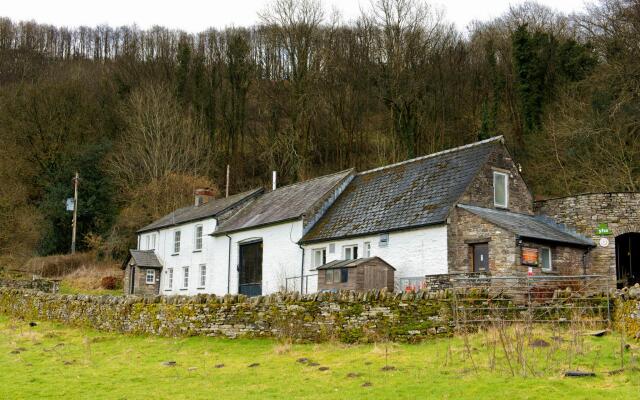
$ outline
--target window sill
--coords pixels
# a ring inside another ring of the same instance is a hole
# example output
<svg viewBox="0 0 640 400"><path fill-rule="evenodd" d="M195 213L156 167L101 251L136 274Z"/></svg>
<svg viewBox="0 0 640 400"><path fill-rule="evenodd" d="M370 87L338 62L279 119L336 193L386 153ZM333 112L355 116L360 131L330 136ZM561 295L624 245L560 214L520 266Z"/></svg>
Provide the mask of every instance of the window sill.
<svg viewBox="0 0 640 400"><path fill-rule="evenodd" d="M175 253L171 254L171 256L177 256L180 254L178 253Z"/></svg>
<svg viewBox="0 0 640 400"><path fill-rule="evenodd" d="M173 290L171 289L166 289L163 291L167 292L171 292Z"/></svg>
<svg viewBox="0 0 640 400"><path fill-rule="evenodd" d="M182 291L186 291L189 289L187 288L182 288L178 290Z"/></svg>
<svg viewBox="0 0 640 400"><path fill-rule="evenodd" d="M198 250L193 250L193 253L201 253L202 251L202 249Z"/></svg>
<svg viewBox="0 0 640 400"><path fill-rule="evenodd" d="M197 287L199 288L195 288L198 290L205 290L205 287Z"/></svg>
<svg viewBox="0 0 640 400"><path fill-rule="evenodd" d="M557 271L551 270L547 270L541 269L541 273L548 274L557 275L560 273Z"/></svg>

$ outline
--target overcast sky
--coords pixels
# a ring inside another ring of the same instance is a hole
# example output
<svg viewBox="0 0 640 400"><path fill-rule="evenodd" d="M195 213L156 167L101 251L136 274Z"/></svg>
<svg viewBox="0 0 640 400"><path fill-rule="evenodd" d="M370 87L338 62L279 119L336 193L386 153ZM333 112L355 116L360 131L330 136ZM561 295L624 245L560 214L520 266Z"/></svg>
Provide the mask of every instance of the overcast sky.
<svg viewBox="0 0 640 400"><path fill-rule="evenodd" d="M106 1L88 0L28 0L8 1L2 0L0 15L16 20L34 20L38 22L70 27L82 25L94 26L101 24L116 26L137 24L141 28L147 28L154 25L176 28L191 32L198 32L210 27L223 28L227 26L249 26L258 21L257 12L263 9L268 0L113 0ZM452 21L462 30L474 19L487 20L502 14L510 5L525 2L518 0L432 0L430 4L442 7L448 20ZM359 16L361 6L366 9L370 0L323 0L328 9L334 7L339 10L346 20ZM563 12L581 11L584 6L584 0L537 0Z"/></svg>

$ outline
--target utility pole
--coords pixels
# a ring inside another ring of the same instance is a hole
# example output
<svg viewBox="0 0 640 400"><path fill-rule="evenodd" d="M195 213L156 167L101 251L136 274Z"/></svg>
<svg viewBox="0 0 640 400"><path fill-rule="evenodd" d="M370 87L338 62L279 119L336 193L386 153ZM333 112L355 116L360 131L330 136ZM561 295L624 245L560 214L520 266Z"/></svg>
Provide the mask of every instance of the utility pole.
<svg viewBox="0 0 640 400"><path fill-rule="evenodd" d="M74 197L73 212L72 233L71 254L75 254L76 244L77 220L78 198L78 190L79 174L77 171L73 179L74 185Z"/></svg>
<svg viewBox="0 0 640 400"><path fill-rule="evenodd" d="M228 197L229 195L229 189L230 171L230 166L231 165L227 164L226 173L226 182L225 197Z"/></svg>

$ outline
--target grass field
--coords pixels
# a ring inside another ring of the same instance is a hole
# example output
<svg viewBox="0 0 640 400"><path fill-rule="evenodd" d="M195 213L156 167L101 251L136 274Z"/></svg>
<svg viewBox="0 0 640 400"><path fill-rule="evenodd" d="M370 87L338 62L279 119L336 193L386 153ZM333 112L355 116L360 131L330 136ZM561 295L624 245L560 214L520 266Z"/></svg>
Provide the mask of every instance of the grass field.
<svg viewBox="0 0 640 400"><path fill-rule="evenodd" d="M460 338L435 340L417 345L366 345L348 346L339 344L305 345L288 345L269 340L234 340L197 337L181 339L119 335L43 322L32 328L27 322L0 316L0 399L240 399L289 398L327 399L365 398L413 399L417 398L456 399L636 399L640 397L637 343L625 352L625 370L614 374L608 373L620 368L620 338L615 335L600 337L571 336L569 332L562 333L564 341L551 339L552 332L543 330L532 333L529 340L542 339L551 345L547 347L532 347L529 343L523 353L528 366L524 377L516 359L512 360L515 376L511 372L500 346L495 345L495 337L488 333L470 336L468 342ZM562 373L567 369L597 372L595 378L565 378ZM176 361L175 366L164 366L165 361Z"/></svg>

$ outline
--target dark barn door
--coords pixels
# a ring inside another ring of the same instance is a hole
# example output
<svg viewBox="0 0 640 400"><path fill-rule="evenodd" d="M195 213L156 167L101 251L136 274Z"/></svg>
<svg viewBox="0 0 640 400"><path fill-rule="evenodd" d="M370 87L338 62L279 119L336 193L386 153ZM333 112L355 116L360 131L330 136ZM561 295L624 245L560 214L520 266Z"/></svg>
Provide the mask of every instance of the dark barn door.
<svg viewBox="0 0 640 400"><path fill-rule="evenodd" d="M262 280L262 267L263 245L262 241L245 244L241 244L239 248L239 293L249 296L258 296L262 294L261 286Z"/></svg>
<svg viewBox="0 0 640 400"><path fill-rule="evenodd" d="M473 272L488 272L489 268L488 257L489 256L488 251L488 243L482 243L473 245Z"/></svg>
<svg viewBox="0 0 640 400"><path fill-rule="evenodd" d="M135 274L136 266L132 265L130 267L130 289L129 294L134 294L135 288L135 278L136 280Z"/></svg>
<svg viewBox="0 0 640 400"><path fill-rule="evenodd" d="M627 286L632 286L636 283L640 283L640 233L626 233L615 238L616 260L616 267L617 283L619 288Z"/></svg>

